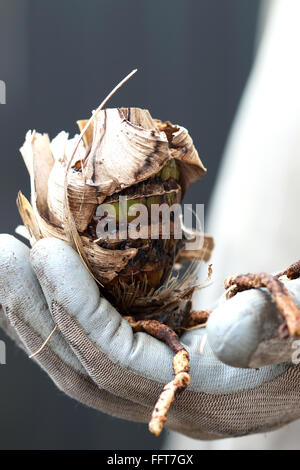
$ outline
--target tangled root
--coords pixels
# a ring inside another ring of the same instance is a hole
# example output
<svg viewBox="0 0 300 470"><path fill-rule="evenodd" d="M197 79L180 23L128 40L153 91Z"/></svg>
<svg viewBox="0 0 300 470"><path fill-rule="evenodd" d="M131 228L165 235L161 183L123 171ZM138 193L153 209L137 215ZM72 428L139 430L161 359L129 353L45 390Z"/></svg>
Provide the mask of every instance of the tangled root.
<svg viewBox="0 0 300 470"><path fill-rule="evenodd" d="M225 279L224 286L227 290L227 298L231 298L239 292L254 288L260 288L264 287L268 289L278 309L284 318L287 329L290 336L300 336L300 311L284 285L279 278L285 275L290 279L297 279L300 275L300 261L299 261L275 276L263 272L256 274L240 274L231 276ZM281 335L284 331L284 328L281 328Z"/></svg>
<svg viewBox="0 0 300 470"><path fill-rule="evenodd" d="M189 353L183 348L181 351L177 352L173 360L173 366L175 374L175 378L163 388L159 398L156 403L149 425L149 429L155 436L159 436L164 426L167 416L168 411L175 398L176 394L186 389L190 385L189 364Z"/></svg>
<svg viewBox="0 0 300 470"><path fill-rule="evenodd" d="M177 334L168 326L155 320L143 320L137 321L132 317L124 317L130 324L134 332L143 331L160 340L166 343L175 353L173 361L173 367L175 375L174 379L164 387L156 404L149 424L149 429L155 436L159 436L164 426L167 416L168 411L175 398L176 395L186 389L190 383L190 377L189 372L190 368L189 363L189 354L180 342Z"/></svg>
<svg viewBox="0 0 300 470"><path fill-rule="evenodd" d="M186 329L191 328L198 325L205 325L212 311L210 310L203 310L197 311L191 310L187 315L184 321L183 325Z"/></svg>

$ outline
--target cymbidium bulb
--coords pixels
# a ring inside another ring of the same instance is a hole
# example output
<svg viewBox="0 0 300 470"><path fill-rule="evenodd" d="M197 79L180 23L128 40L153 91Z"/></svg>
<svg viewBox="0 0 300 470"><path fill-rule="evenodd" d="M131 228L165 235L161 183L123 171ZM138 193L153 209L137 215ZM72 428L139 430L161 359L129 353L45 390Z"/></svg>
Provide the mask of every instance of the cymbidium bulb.
<svg viewBox="0 0 300 470"><path fill-rule="evenodd" d="M185 257L183 239L174 239L172 219L170 223L170 236L167 240L161 236L157 239L151 239L151 206L155 205L181 203L182 196L191 183L202 177L206 172L186 128L152 119L148 111L136 108L118 108L99 111L69 165L77 137L69 140L67 132L62 132L50 142L47 135L29 131L21 151L32 178L32 202L36 236L31 228L33 244L37 238L52 236L68 241L65 213L65 179L69 207L77 228L90 269L114 305L124 314L146 313L140 299L153 293L162 286L169 276L174 264ZM119 233L120 209L120 196L126 198L125 209L129 225L135 218L127 214L132 204L143 204L148 212L149 231L140 238L130 239L130 230L121 238ZM110 204L115 212L116 232L113 237L99 237L97 233L97 210L101 204ZM206 237L203 249L190 252L189 259L208 258L212 244L210 239ZM77 122L81 131L86 123L85 119Z"/></svg>
<svg viewBox="0 0 300 470"><path fill-rule="evenodd" d="M165 341L178 355L181 362L183 348L178 341L174 347L174 334L200 320L199 313L191 311L191 298L196 286L191 276L185 275L182 279L172 276L172 269L182 261L207 260L213 245L211 237L205 237L203 246L191 251L185 250L184 240L174 236L175 216L170 214L170 235L167 239L162 236L164 220L156 221L159 237L152 238L150 234L153 223L152 206L166 204L170 206L181 203L182 197L190 185L202 177L206 172L187 130L183 127L152 118L147 110L136 108L103 109L97 113L76 148L77 136L69 140L67 132L62 132L50 142L48 135L29 131L21 151L31 177L31 205L20 192L18 199L19 211L30 234L31 244L44 237L56 237L66 241L78 250L87 267L98 282L102 292L130 322L136 331L145 331ZM135 219L130 209L137 204L145 208L146 218L141 236L131 238L129 230ZM113 213L115 225L114 237L107 237L96 229L105 216L99 214L100 205L105 205L108 219ZM88 124L85 119L78 122L80 132ZM185 350L186 364L182 369L188 374L188 356ZM186 382L178 385L177 390L188 386ZM159 331L166 328L165 338ZM120 203L120 198L126 199L125 205ZM121 227L125 215L127 219L126 224ZM178 374L180 368L174 366Z"/></svg>

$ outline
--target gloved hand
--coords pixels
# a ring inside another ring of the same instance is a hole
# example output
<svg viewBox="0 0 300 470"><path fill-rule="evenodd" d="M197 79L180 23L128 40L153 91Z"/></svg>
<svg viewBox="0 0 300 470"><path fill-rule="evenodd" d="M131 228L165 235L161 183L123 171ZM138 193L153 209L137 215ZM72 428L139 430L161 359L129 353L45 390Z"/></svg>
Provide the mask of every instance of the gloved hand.
<svg viewBox="0 0 300 470"><path fill-rule="evenodd" d="M0 302L2 306L2 325L7 332L20 343L29 354L39 349L56 324L58 328L44 348L34 359L45 370L60 389L73 398L87 405L115 416L137 421L149 422L154 405L164 385L172 379L172 364L173 354L166 345L145 333L133 333L131 327L105 299L100 297L97 285L82 264L78 254L64 242L54 239L44 239L38 242L31 251L23 243L8 235L0 235L1 248L0 257ZM204 439L241 435L273 429L300 417L300 367L284 363L266 366L258 370L237 368L226 365L217 359L207 341L204 345L206 329L198 329L182 334L181 341L189 352L191 359L191 385L187 390L177 396L168 413L167 427L195 438ZM236 364L246 366L262 341L268 341L263 320L267 315L269 327L276 325L278 314L268 294L262 291L250 291L239 294L219 307L212 315L207 328L210 340L215 337L214 349L233 361L237 360L230 340L235 338L238 343L238 356L242 357L242 364ZM287 282L296 300L300 300L300 280ZM242 305L249 305L248 300L255 304L255 312L246 307L246 315L241 315ZM281 358L273 354L271 362L280 362ZM230 320L220 323L220 318L228 315ZM229 349L225 348L228 340Z"/></svg>

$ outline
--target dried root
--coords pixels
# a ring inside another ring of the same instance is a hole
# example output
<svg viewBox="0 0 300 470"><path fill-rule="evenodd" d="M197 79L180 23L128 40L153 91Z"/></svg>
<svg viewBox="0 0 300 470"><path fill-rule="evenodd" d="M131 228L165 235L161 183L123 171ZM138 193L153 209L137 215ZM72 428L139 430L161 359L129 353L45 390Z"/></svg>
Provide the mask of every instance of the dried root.
<svg viewBox="0 0 300 470"><path fill-rule="evenodd" d="M181 351L177 352L173 360L173 366L175 374L175 378L163 388L163 390L155 406L149 425L149 429L155 436L159 436L162 430L167 417L167 413L171 405L175 398L175 395L187 388L190 384L189 365L189 353L183 348Z"/></svg>
<svg viewBox="0 0 300 470"><path fill-rule="evenodd" d="M297 262L281 273L275 276L266 273L234 275L227 278L224 283L225 289L228 289L227 298L233 297L236 293L253 288L260 288L264 287L268 289L273 299L282 315L285 320L287 329L290 336L300 336L300 311L284 285L278 278L285 275L290 279L294 279L300 276L300 262Z"/></svg>
<svg viewBox="0 0 300 470"><path fill-rule="evenodd" d="M165 386L155 406L149 425L149 429L155 436L159 436L166 420L168 411L177 394L187 388L190 384L189 365L189 354L180 342L177 334L169 327L155 320L145 320L135 321L132 317L124 317L129 323L135 332L143 331L160 340L166 343L175 353L173 361L173 365L175 377L172 381Z"/></svg>
<svg viewBox="0 0 300 470"><path fill-rule="evenodd" d="M209 316L212 311L210 310L204 310L198 311L190 310L185 319L183 325L185 329L191 328L199 325L204 326L208 320Z"/></svg>
<svg viewBox="0 0 300 470"><path fill-rule="evenodd" d="M278 279L284 276L291 280L292 279L296 279L300 277L300 260L294 263L285 270L276 275L275 277Z"/></svg>

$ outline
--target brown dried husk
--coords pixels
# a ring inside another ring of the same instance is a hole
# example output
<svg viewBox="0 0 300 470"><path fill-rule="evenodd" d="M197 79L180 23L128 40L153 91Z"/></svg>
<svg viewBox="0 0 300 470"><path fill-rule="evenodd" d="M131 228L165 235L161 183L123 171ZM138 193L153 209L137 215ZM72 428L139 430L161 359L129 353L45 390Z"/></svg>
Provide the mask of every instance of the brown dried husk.
<svg viewBox="0 0 300 470"><path fill-rule="evenodd" d="M50 142L48 135L29 131L24 144L20 150L31 177L31 205L20 192L18 198L18 206L21 217L30 234L31 244L44 237L54 237L67 241L77 249L86 265L100 285L103 291L122 314L137 315L144 318L156 318L173 327L190 306L190 300L195 289L201 287L195 282L196 265L198 261L207 261L213 248L213 239L208 236L199 235L199 250L186 251L182 241L164 241L158 266L153 263L154 244L147 246L141 242L129 241L119 247L96 242L89 227L98 205L115 195L121 194L129 188L134 192L138 185L154 177L170 159L175 159L180 171L180 194L184 194L189 186L204 175L206 171L200 159L186 128L152 119L148 110L136 108L117 108L98 111L70 162L78 137L68 140L68 133L62 132ZM183 261L192 262L182 278L172 272L173 267ZM144 265L134 272L142 253L148 265L146 269ZM148 267L154 275L160 269L162 275L156 277L156 282L152 286ZM69 225L73 223L72 233L76 232L77 242L70 234ZM87 120L77 122L81 131L85 127Z"/></svg>

